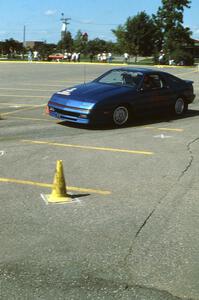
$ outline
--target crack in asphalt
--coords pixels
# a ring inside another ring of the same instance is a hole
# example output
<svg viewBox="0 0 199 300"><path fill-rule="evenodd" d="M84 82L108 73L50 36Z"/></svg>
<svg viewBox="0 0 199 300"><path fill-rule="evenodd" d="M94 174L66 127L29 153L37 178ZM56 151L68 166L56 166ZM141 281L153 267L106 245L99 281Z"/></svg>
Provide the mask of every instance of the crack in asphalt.
<svg viewBox="0 0 199 300"><path fill-rule="evenodd" d="M177 181L180 181L182 177L186 174L191 167L194 160L194 157L191 147L195 142L199 141L199 137L197 137L189 142L186 146L186 148L189 154L189 159L188 163L177 179ZM137 231L134 237L136 239L139 235L143 229L147 224L151 218L152 216L159 206L171 191L175 185L175 183L174 182L170 189L158 202L156 206L148 215L145 219L144 221ZM124 259L124 265L127 265L127 261L129 256L132 254L133 250L133 241L129 248L128 252ZM128 284L127 287L128 289ZM180 299L179 297L178 299Z"/></svg>
<svg viewBox="0 0 199 300"><path fill-rule="evenodd" d="M186 147L188 152L190 156L190 158L187 165L184 170L183 170L178 178L178 180L179 182L181 178L185 175L192 165L194 158L194 156L191 149L191 145L195 143L195 142L199 140L199 137L196 138L188 143Z"/></svg>
<svg viewBox="0 0 199 300"><path fill-rule="evenodd" d="M156 208L154 208L147 217L143 223L139 228L135 235L135 238L137 238L137 237L143 228L147 223L147 222L153 214L155 212Z"/></svg>
<svg viewBox="0 0 199 300"><path fill-rule="evenodd" d="M164 299L171 300L181 300L183 299L173 294L172 293L165 290L162 290L154 287L150 287L142 285L138 285L134 284L135 285L129 285L127 284L125 288L126 290L131 289L136 289L137 291L142 290L148 291L152 296L158 295L157 296L161 297L161 299L163 299L162 297L164 297ZM183 297L184 300L195 300L192 298L185 298ZM165 298L166 297L168 298Z"/></svg>
<svg viewBox="0 0 199 300"><path fill-rule="evenodd" d="M135 240L137 239L139 235L142 230L146 225L151 218L154 213L158 207L167 196L170 191L170 189L158 202L156 206L148 215L145 219L144 221L137 231L134 237L134 239L131 244L129 248L128 252L124 258L124 266L127 266L128 262L128 257L130 257L130 255L131 255L133 251L134 241ZM173 184L171 188L172 189L175 184Z"/></svg>
<svg viewBox="0 0 199 300"><path fill-rule="evenodd" d="M180 175L177 179L177 181L181 181L180 180L190 168L193 162L194 158L194 156L191 149L191 145L195 143L197 141L199 141L199 137L196 138L188 143L186 147L187 150L190 155L190 158L188 163L184 170L182 171ZM158 207L162 202L168 194L172 189L175 184L174 183L171 187L171 188L158 202L156 206L149 214L145 219L141 226L139 228L135 235L135 238L137 238L140 233L144 227L145 227L147 223Z"/></svg>

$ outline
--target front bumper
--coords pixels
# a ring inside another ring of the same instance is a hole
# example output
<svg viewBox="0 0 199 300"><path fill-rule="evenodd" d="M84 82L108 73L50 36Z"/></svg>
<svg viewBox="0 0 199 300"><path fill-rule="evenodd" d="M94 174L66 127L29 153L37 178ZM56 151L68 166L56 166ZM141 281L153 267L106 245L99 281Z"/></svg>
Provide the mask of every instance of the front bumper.
<svg viewBox="0 0 199 300"><path fill-rule="evenodd" d="M75 109L74 111L73 109L67 110L62 110L59 108L48 106L47 113L51 116L60 120L63 120L75 123L84 124L89 124L90 120L90 111L82 112L82 110Z"/></svg>
<svg viewBox="0 0 199 300"><path fill-rule="evenodd" d="M65 106L60 104L56 104L56 105L50 101L47 106L46 111L46 113L55 118L61 120L79 124L104 124L110 122L110 117L111 111L98 110L94 109L74 108Z"/></svg>

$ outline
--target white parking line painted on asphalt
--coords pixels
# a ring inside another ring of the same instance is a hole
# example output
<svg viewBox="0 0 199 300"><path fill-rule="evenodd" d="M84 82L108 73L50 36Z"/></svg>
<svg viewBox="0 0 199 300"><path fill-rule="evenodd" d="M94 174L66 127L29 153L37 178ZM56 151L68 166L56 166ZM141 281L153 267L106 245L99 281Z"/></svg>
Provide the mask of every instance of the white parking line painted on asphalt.
<svg viewBox="0 0 199 300"><path fill-rule="evenodd" d="M18 105L9 105L10 108L20 108L22 106Z"/></svg>
<svg viewBox="0 0 199 300"><path fill-rule="evenodd" d="M144 126L145 129L151 129L165 131L171 131L182 132L185 130L181 128L175 128L161 127L162 128L158 127L148 126Z"/></svg>
<svg viewBox="0 0 199 300"><path fill-rule="evenodd" d="M159 138L163 139L168 138L172 138L172 136L168 136L163 134L158 135L154 136L154 138Z"/></svg>
<svg viewBox="0 0 199 300"><path fill-rule="evenodd" d="M5 152L4 150L0 150L0 156L2 156L6 153Z"/></svg>

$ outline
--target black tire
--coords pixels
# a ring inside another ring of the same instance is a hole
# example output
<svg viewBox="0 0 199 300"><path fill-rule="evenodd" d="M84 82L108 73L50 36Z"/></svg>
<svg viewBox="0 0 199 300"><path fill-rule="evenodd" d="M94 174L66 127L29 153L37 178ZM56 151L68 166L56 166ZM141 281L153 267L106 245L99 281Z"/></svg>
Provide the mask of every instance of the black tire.
<svg viewBox="0 0 199 300"><path fill-rule="evenodd" d="M185 103L184 109L184 113L186 113L188 110L188 103Z"/></svg>
<svg viewBox="0 0 199 300"><path fill-rule="evenodd" d="M114 110L112 115L113 123L117 126L121 126L125 125L128 121L129 120L130 112L128 107L124 105L119 105L121 106L117 106Z"/></svg>
<svg viewBox="0 0 199 300"><path fill-rule="evenodd" d="M188 109L188 105L184 100L182 97L178 97L175 102L174 107L174 111L175 115L180 116L184 114Z"/></svg>

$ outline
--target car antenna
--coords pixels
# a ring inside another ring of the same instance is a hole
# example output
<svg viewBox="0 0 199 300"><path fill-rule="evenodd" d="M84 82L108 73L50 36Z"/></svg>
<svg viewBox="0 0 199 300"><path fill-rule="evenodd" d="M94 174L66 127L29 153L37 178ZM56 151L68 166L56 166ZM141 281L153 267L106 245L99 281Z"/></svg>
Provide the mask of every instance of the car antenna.
<svg viewBox="0 0 199 300"><path fill-rule="evenodd" d="M84 66L83 68L84 72L83 71L84 75L83 74L84 77L84 84L86 84L86 65L84 63L83 67Z"/></svg>

